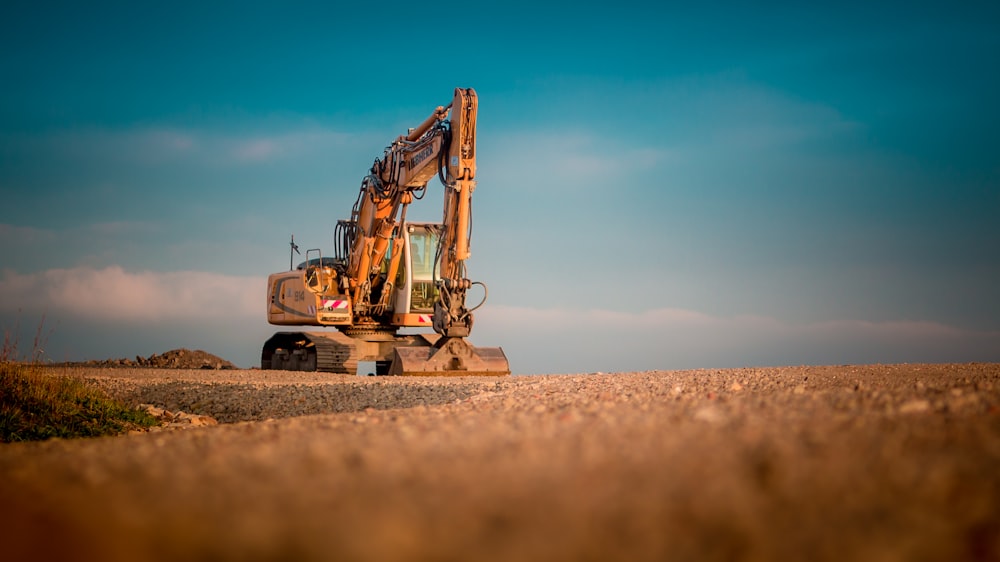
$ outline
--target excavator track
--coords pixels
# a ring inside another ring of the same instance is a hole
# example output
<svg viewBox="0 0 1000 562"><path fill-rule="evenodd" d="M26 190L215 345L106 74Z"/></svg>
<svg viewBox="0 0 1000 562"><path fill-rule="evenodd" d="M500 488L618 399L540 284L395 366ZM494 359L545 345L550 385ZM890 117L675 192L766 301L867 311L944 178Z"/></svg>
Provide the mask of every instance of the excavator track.
<svg viewBox="0 0 1000 562"><path fill-rule="evenodd" d="M358 366L357 352L352 340L338 331L329 333L308 333L315 347L317 358L316 371L350 374L356 374Z"/></svg>
<svg viewBox="0 0 1000 562"><path fill-rule="evenodd" d="M262 353L261 369L304 371L318 371L353 375L357 373L358 361L355 341L339 332L278 332L265 343Z"/></svg>
<svg viewBox="0 0 1000 562"><path fill-rule="evenodd" d="M383 341L365 341L350 337L338 331L324 332L278 332L265 343L262 353L261 368L267 370L315 371L356 375L359 361L375 361L377 374L412 376L504 376L510 374L509 364L501 348L474 347L462 338L441 338L435 334L421 334L401 335Z"/></svg>

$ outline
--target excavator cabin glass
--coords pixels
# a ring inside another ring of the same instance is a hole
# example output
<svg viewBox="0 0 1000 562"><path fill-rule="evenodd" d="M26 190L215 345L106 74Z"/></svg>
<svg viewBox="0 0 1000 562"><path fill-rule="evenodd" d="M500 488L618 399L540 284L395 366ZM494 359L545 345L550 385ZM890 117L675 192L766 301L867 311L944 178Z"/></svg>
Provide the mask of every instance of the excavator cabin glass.
<svg viewBox="0 0 1000 562"><path fill-rule="evenodd" d="M409 255L407 262L409 266L408 271L400 272L407 278L397 285L401 291L407 291L404 299L409 301L408 312L417 313L432 313L437 296L437 291L435 286L436 274L434 263L437 252L440 236L440 225L432 224L408 224L406 230L406 244Z"/></svg>

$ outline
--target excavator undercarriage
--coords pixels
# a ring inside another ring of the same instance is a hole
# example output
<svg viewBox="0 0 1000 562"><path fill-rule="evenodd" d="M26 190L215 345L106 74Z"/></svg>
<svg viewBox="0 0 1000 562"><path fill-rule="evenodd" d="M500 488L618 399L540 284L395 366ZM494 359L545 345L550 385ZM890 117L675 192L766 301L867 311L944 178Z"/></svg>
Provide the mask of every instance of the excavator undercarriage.
<svg viewBox="0 0 1000 562"><path fill-rule="evenodd" d="M264 344L261 360L261 369L304 371L318 371L353 375L358 373L359 362L375 362L375 375L449 376L502 376L510 374L509 364L502 349L498 347L475 347L462 338L443 337L436 334L424 334L390 335L374 341L353 338L339 331L332 330L325 332L277 332Z"/></svg>

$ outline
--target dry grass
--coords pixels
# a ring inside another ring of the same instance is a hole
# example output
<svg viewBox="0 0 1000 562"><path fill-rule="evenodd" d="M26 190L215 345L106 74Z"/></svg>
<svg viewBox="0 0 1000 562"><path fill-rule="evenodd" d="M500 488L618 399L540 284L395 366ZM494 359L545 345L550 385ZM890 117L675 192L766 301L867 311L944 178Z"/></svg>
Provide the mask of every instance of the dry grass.
<svg viewBox="0 0 1000 562"><path fill-rule="evenodd" d="M39 344L41 324L30 360L19 360L17 340L7 330L0 351L0 442L29 441L53 438L91 437L118 434L130 430L157 425L158 421L147 413L128 407L80 379L64 375L47 375L42 370L39 359L42 352Z"/></svg>

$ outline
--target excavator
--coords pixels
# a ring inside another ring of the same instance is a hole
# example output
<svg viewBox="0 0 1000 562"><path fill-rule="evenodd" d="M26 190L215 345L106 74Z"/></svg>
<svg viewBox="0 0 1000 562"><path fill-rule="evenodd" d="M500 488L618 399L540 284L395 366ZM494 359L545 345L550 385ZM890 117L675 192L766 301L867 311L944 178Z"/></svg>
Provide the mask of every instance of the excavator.
<svg viewBox="0 0 1000 562"><path fill-rule="evenodd" d="M438 107L420 125L395 139L365 175L349 219L336 222L333 256L324 256L320 249L306 250L305 261L293 270L269 275L267 291L267 321L277 326L320 326L334 329L310 332L288 331L276 333L263 345L260 368L356 374L359 362L374 362L376 375L510 375L509 363L501 347L476 347L467 341L473 325L473 312L487 300L486 284L467 279L466 262L470 256L471 197L476 187L476 126L478 99L474 89L457 88L450 104ZM429 181L436 175L445 188L442 223L407 222L407 206L425 196ZM467 307L466 296L475 285L483 300ZM412 329L433 328L431 334ZM292 250L299 251L292 237Z"/></svg>

